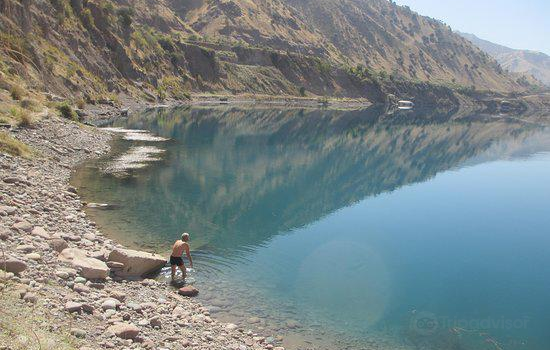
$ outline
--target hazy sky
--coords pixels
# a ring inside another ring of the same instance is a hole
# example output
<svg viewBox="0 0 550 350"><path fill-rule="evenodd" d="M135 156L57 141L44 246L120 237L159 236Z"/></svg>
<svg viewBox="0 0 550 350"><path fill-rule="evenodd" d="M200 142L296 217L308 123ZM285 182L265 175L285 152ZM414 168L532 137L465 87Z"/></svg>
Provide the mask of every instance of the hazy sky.
<svg viewBox="0 0 550 350"><path fill-rule="evenodd" d="M514 48L521 49L528 49L540 51L550 54L550 0L395 0L399 5L407 5L421 14L439 19L450 25L453 29L474 34L483 39Z"/></svg>

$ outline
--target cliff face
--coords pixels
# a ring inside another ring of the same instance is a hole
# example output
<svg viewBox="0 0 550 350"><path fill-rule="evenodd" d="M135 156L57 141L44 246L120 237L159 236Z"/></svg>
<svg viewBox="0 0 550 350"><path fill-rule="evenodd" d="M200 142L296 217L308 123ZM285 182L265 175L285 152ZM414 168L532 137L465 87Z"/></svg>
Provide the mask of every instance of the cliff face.
<svg viewBox="0 0 550 350"><path fill-rule="evenodd" d="M267 0L256 1L234 0L151 1L147 0L0 0L1 77L4 88L15 82L34 90L50 91L70 97L81 96L91 101L103 99L120 92L150 99L170 97L185 98L188 92L208 92L286 94L294 95L305 94L356 97L365 97L373 101L381 101L397 86L422 86L423 82L501 91L517 91L527 88L502 71L494 60L438 22L383 0L345 0L338 2L329 1Z"/></svg>

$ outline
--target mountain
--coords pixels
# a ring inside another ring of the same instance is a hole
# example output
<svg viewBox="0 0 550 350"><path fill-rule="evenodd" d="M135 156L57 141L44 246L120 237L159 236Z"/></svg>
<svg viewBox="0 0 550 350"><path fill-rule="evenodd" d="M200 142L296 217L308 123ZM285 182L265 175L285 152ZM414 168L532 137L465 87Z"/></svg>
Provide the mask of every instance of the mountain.
<svg viewBox="0 0 550 350"><path fill-rule="evenodd" d="M473 34L458 33L469 40L475 45L495 58L501 65L505 69L511 72L529 74L540 81L545 85L550 86L550 56L540 52L528 50L519 50L510 48L481 39Z"/></svg>
<svg viewBox="0 0 550 350"><path fill-rule="evenodd" d="M47 91L73 98L81 98L91 102L114 98L119 93L152 100L170 97L183 99L191 92L247 93L277 95L303 95L349 97L364 97L372 101L383 101L388 94L425 98L433 95L448 102L453 98L449 87L460 89L486 89L503 92L524 91L530 85L506 73L494 59L455 33L446 25L385 0L257 0L156 0L0 0L0 87L10 90L15 84L34 91Z"/></svg>

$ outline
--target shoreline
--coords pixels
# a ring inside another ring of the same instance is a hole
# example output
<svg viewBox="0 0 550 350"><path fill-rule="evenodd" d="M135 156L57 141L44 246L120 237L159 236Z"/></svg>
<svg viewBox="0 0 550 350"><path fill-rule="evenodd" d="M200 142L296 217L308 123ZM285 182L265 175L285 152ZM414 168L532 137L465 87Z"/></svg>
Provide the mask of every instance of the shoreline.
<svg viewBox="0 0 550 350"><path fill-rule="evenodd" d="M9 272L0 271L2 294L15 300L13 307L3 306L2 313L18 318L16 308L29 308L46 320L52 330L50 337L65 339L69 344L67 348L80 350L120 348L145 349L155 348L226 349L283 349L274 338L261 335L233 324L219 322L197 301L177 294L177 289L150 279L127 279L111 276L103 280L82 277L82 271L58 259L62 248L76 248L86 253L90 258L105 262L112 249L125 248L102 234L86 215L80 198L69 182L73 169L85 160L107 154L112 136L93 127L73 122L54 116L49 116L36 123L34 127L10 130L10 134L35 149L37 153L30 159L0 154L0 214L2 218L0 226L1 262ZM110 113L120 113L120 108L111 108ZM57 349L59 345L55 340L52 349ZM50 348L39 341L42 349ZM93 110L89 115L97 117Z"/></svg>

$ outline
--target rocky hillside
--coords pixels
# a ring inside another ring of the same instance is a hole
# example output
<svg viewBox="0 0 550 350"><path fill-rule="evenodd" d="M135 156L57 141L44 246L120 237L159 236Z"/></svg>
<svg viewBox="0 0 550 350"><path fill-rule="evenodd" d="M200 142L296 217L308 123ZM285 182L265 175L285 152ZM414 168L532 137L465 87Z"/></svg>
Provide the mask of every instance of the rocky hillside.
<svg viewBox="0 0 550 350"><path fill-rule="evenodd" d="M459 34L469 40L475 45L495 58L501 65L505 69L511 72L527 74L531 75L547 86L550 86L550 56L540 52L528 50L520 50L514 49L493 43L479 38L473 34L461 33Z"/></svg>
<svg viewBox="0 0 550 350"><path fill-rule="evenodd" d="M453 32L445 25L384 0L303 1L293 0L191 0L187 1L165 0L0 0L0 87L9 92L20 85L24 90L45 91L90 102L108 100L121 93L147 99L186 98L189 92L210 92L365 97L373 101L383 101L388 94L427 96L432 88L424 83L430 82L446 88L444 95L450 95L449 88L488 89L499 91L524 91L529 84L516 80L504 72L495 60Z"/></svg>

